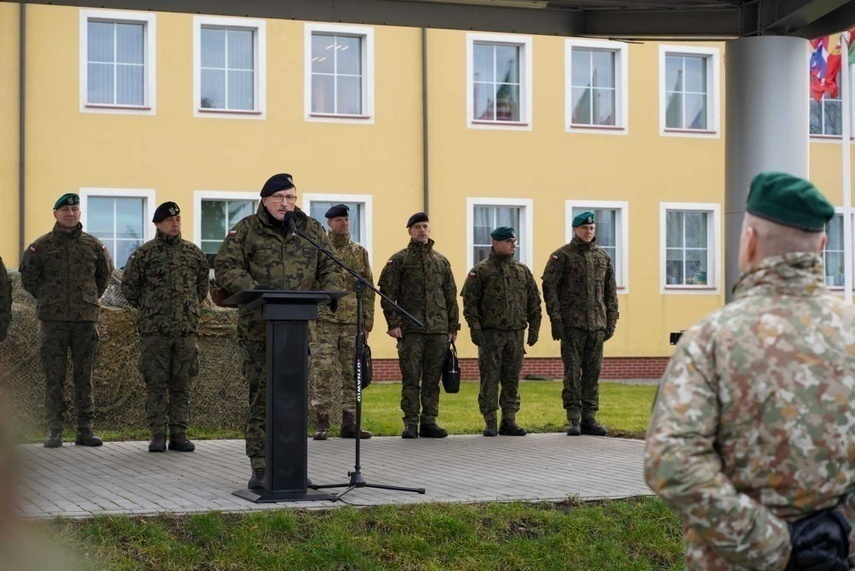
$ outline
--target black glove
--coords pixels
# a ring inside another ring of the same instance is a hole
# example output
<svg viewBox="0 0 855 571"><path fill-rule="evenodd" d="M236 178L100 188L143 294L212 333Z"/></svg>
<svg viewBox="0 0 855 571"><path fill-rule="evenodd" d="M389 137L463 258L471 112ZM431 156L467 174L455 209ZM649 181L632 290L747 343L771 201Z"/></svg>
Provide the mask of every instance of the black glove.
<svg viewBox="0 0 855 571"><path fill-rule="evenodd" d="M552 336L553 340L561 340L563 336L563 326L561 321L557 319L553 319L555 320L551 320L551 328Z"/></svg>
<svg viewBox="0 0 855 571"><path fill-rule="evenodd" d="M530 327L528 333L527 345L532 346L538 341L539 335L539 330Z"/></svg>
<svg viewBox="0 0 855 571"><path fill-rule="evenodd" d="M480 347L481 341L481 332L480 330L470 329L470 336L473 343L475 345Z"/></svg>
<svg viewBox="0 0 855 571"><path fill-rule="evenodd" d="M851 526L838 510L825 510L789 524L792 552L786 571L847 571L848 567L849 537Z"/></svg>
<svg viewBox="0 0 855 571"><path fill-rule="evenodd" d="M609 326L606 330L604 334L604 341L607 341L614 336L615 328L614 326Z"/></svg>
<svg viewBox="0 0 855 571"><path fill-rule="evenodd" d="M331 298L329 302L329 307L331 311L331 312L335 313L337 310L339 306L339 299L337 298Z"/></svg>

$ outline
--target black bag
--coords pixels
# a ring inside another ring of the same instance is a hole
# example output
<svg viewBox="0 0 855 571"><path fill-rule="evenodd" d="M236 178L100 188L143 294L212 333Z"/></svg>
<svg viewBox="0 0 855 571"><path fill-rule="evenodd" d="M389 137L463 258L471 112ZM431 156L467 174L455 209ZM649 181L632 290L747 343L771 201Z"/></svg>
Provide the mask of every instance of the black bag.
<svg viewBox="0 0 855 571"><path fill-rule="evenodd" d="M786 571L847 571L848 567L850 524L839 510L833 509L816 512L807 517L789 524L792 547L792 553Z"/></svg>
<svg viewBox="0 0 855 571"><path fill-rule="evenodd" d="M459 362L455 346L453 341L451 341L447 350L443 365L441 380L446 393L458 393L460 388L460 371Z"/></svg>
<svg viewBox="0 0 855 571"><path fill-rule="evenodd" d="M360 379L361 387L363 390L369 386L373 377L373 368L371 350L369 346L365 343L361 358L361 375ZM355 365L353 370L356 370Z"/></svg>

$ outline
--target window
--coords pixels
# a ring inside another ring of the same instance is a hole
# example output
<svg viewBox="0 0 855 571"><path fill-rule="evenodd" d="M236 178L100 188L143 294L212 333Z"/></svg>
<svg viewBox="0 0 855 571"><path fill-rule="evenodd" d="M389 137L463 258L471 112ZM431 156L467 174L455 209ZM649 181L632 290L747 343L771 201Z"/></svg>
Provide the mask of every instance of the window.
<svg viewBox="0 0 855 571"><path fill-rule="evenodd" d="M265 110L265 89L266 81L265 58L265 22L260 20L195 16L194 21L194 107L196 116L205 116L262 118Z"/></svg>
<svg viewBox="0 0 855 571"><path fill-rule="evenodd" d="M628 292L628 202L590 201L567 200L565 216L566 224L566 241L570 242L574 236L572 221L575 216L586 211L594 212L596 220L596 243L608 252L613 262L617 287L624 293Z"/></svg>
<svg viewBox="0 0 855 571"><path fill-rule="evenodd" d="M569 39L566 42L566 123L569 131L606 132L625 133L628 106L627 89L628 79L627 66L628 51L625 44L618 42L612 42Z"/></svg>
<svg viewBox="0 0 855 571"><path fill-rule="evenodd" d="M154 228L150 221L152 216L152 205L154 201L154 191L146 190L102 189L81 189L81 220L84 230L101 240L106 247L116 267L122 268L131 254L141 245L154 236Z"/></svg>
<svg viewBox="0 0 855 571"><path fill-rule="evenodd" d="M121 12L94 10L80 10L80 89L81 111L88 112L135 113L154 114L155 86L155 15L130 12Z"/></svg>
<svg viewBox="0 0 855 571"><path fill-rule="evenodd" d="M302 195L303 208L310 216L320 222L324 229L328 231L327 220L324 216L325 212L333 205L343 203L350 207L350 230L352 239L367 249L370 257L372 250L372 237L371 233L372 223L373 199L372 195L334 194L323 194L307 193Z"/></svg>
<svg viewBox="0 0 855 571"><path fill-rule="evenodd" d="M694 289L703 290L718 290L718 269L721 265L718 245L720 233L719 226L719 217L720 207L716 204L693 204L662 203L660 207L660 238L664 255L661 270L663 290L679 289L689 291Z"/></svg>
<svg viewBox="0 0 855 571"><path fill-rule="evenodd" d="M824 94L822 98L818 101L812 98L810 100L810 135L831 136L841 137L842 133L842 127L843 123L842 114L842 100L839 91L836 98L831 98L828 93Z"/></svg>
<svg viewBox="0 0 855 571"><path fill-rule="evenodd" d="M197 191L194 193L195 211L200 214L194 219L194 240L206 255L211 266L222 242L234 225L242 219L256 212L260 200L258 194L254 192L237 192Z"/></svg>
<svg viewBox="0 0 855 571"><path fill-rule="evenodd" d="M719 79L719 60L718 49L668 46L660 46L660 121L661 131L682 134L692 133L710 135L717 135L719 130L718 105Z"/></svg>
<svg viewBox="0 0 855 571"><path fill-rule="evenodd" d="M305 49L309 59L305 66L305 116L307 120L359 121L363 123L373 118L373 29L364 27L305 24Z"/></svg>
<svg viewBox="0 0 855 571"><path fill-rule="evenodd" d="M527 265L531 264L533 250L531 232L532 227L533 203L532 199L472 198L467 198L467 261L469 269L490 255L492 243L491 232L499 226L511 226L516 230L517 240L516 259Z"/></svg>
<svg viewBox="0 0 855 571"><path fill-rule="evenodd" d="M844 262L845 258L843 213L835 215L826 227L826 232L828 239L826 246L822 253L826 285L833 288L843 288L845 285L845 279Z"/></svg>
<svg viewBox="0 0 855 571"><path fill-rule="evenodd" d="M532 98L532 41L530 37L508 36L488 34L467 34L468 66L468 121L470 126L493 127L497 126L530 127L532 116L531 102Z"/></svg>

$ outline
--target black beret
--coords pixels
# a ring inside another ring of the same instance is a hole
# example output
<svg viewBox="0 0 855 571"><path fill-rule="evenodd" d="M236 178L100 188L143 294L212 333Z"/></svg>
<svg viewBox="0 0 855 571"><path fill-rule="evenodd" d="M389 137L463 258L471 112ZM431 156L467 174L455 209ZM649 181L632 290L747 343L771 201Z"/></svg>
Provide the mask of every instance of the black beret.
<svg viewBox="0 0 855 571"><path fill-rule="evenodd" d="M260 193L260 197L267 197L282 190L287 190L295 188L292 176L286 173L281 173L271 176L264 185Z"/></svg>
<svg viewBox="0 0 855 571"><path fill-rule="evenodd" d="M324 216L328 219L339 217L345 217L349 216L349 207L344 204L338 204L330 207L326 212Z"/></svg>
<svg viewBox="0 0 855 571"><path fill-rule="evenodd" d="M782 225L793 227L810 232L822 232L835 213L835 209L813 184L806 180L786 173L776 172L764 172L755 176L751 183L746 208L748 213Z"/></svg>
<svg viewBox="0 0 855 571"><path fill-rule="evenodd" d="M66 193L59 198L55 203L53 210L56 210L64 206L71 206L80 204L80 200L78 195L73 193Z"/></svg>
<svg viewBox="0 0 855 571"><path fill-rule="evenodd" d="M429 219L426 213L422 212L418 212L420 213L413 214L409 219L407 223L406 227L409 228L413 225L422 222L429 222Z"/></svg>
<svg viewBox="0 0 855 571"><path fill-rule="evenodd" d="M175 216L180 214L180 208L175 202L167 201L158 206L154 213L152 220L153 223L158 223L169 217Z"/></svg>

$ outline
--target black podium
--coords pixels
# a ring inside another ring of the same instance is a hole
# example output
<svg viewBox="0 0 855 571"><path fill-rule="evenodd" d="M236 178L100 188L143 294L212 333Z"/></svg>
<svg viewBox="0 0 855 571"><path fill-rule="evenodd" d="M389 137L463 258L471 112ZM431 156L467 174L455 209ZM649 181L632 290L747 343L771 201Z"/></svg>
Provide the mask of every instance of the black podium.
<svg viewBox="0 0 855 571"><path fill-rule="evenodd" d="M318 319L318 305L346 296L347 292L315 291L247 290L234 295L225 301L230 305L241 305L246 310L262 309L267 325L267 433L266 448L267 462L264 491L245 489L237 490L232 494L256 503L266 503L332 499L330 494L308 490L307 456L308 448L307 428L308 344L308 322Z"/></svg>

